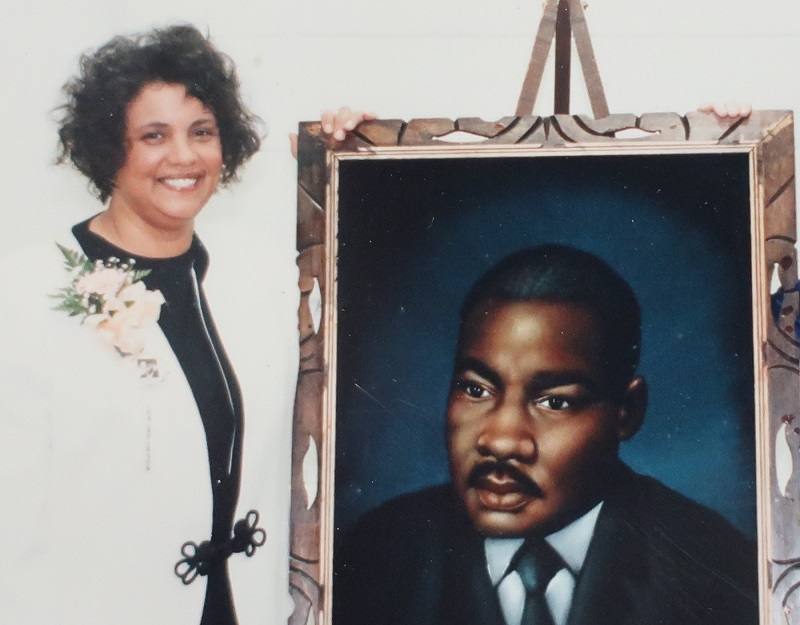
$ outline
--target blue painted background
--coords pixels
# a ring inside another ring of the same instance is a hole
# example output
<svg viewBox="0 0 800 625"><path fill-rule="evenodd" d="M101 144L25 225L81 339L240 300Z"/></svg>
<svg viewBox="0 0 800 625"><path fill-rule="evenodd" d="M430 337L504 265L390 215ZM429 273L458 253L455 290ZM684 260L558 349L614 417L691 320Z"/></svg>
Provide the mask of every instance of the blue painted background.
<svg viewBox="0 0 800 625"><path fill-rule="evenodd" d="M644 427L633 440L623 445L623 458L637 471L648 474L722 513L749 535L755 536L755 510L748 164L746 155L714 155L546 157L359 161L342 162L340 177L339 296L335 525L344 530L362 513L394 495L448 480L443 419L461 300L472 283L490 266L513 250L545 242L567 243L590 251L609 261L632 285L642 304L644 322L641 372L648 380L652 396Z"/></svg>

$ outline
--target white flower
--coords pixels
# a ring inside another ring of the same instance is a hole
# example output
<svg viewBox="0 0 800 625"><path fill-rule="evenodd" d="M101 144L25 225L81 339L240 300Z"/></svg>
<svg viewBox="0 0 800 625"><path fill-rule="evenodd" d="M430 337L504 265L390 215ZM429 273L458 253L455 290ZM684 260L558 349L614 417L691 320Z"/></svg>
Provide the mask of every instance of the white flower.
<svg viewBox="0 0 800 625"><path fill-rule="evenodd" d="M126 272L114 267L104 267L91 273L82 274L75 282L75 289L78 294L83 295L97 295L106 299L114 297L126 283L128 276Z"/></svg>
<svg viewBox="0 0 800 625"><path fill-rule="evenodd" d="M98 313L94 314L89 314L83 319L83 323L88 326L97 328L101 323L110 319L110 315L103 313Z"/></svg>
<svg viewBox="0 0 800 625"><path fill-rule="evenodd" d="M95 315L89 316L98 318L96 326L102 337L116 348L124 355L138 355L142 353L145 347L143 337L145 328L156 323L160 316L161 306L165 301L160 291L149 291L145 289L136 289L135 293L138 299L128 299L133 294L129 291L124 298L120 296L115 301L122 302L122 307L104 315Z"/></svg>
<svg viewBox="0 0 800 625"><path fill-rule="evenodd" d="M101 337L112 345L123 355L129 355L136 356L142 353L145 348L143 334L141 327L132 323L131 315L127 314L131 309L124 309L99 324L97 328L101 335Z"/></svg>
<svg viewBox="0 0 800 625"><path fill-rule="evenodd" d="M73 316L81 316L84 324L96 329L100 337L124 356L141 354L145 349L144 338L146 328L158 322L161 306L166 302L161 292L157 290L149 291L141 280L150 271L136 271L132 260L123 264L119 259L111 258L107 262L97 261L93 263L84 256L58 245L66 261L66 268L72 276L71 285L52 297L62 300L55 309L64 311Z"/></svg>

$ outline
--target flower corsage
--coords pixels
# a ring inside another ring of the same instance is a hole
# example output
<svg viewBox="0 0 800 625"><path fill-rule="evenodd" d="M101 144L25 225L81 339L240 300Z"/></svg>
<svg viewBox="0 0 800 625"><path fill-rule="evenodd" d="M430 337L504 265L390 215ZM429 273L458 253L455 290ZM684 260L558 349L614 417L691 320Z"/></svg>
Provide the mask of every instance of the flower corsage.
<svg viewBox="0 0 800 625"><path fill-rule="evenodd" d="M95 328L102 339L112 346L123 356L139 356L145 349L144 330L158 321L164 298L160 290L148 290L142 280L151 270L135 270L135 260L124 261L112 257L105 261L91 261L84 255L56 243L65 260L65 267L71 276L71 283L51 296L60 300L55 309L81 318L81 322Z"/></svg>

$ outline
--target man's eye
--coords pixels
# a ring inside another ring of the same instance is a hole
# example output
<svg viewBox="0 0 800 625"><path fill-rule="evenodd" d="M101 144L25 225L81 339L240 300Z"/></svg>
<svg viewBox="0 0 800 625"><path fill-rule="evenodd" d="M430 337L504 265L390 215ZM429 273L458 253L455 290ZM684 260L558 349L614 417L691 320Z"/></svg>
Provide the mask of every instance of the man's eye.
<svg viewBox="0 0 800 625"><path fill-rule="evenodd" d="M535 403L537 407L548 409L546 410L557 411L568 410L576 407L576 403L572 400L564 397L556 396L549 396L538 399Z"/></svg>
<svg viewBox="0 0 800 625"><path fill-rule="evenodd" d="M456 389L469 397L473 399L481 399L491 396L488 390L480 384L472 381L458 381L455 385Z"/></svg>

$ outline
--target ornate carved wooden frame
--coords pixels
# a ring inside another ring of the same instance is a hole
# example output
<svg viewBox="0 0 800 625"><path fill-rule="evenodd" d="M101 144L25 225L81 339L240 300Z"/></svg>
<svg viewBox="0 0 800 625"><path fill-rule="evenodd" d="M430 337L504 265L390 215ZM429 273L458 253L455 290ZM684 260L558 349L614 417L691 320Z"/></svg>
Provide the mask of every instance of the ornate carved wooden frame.
<svg viewBox="0 0 800 625"><path fill-rule="evenodd" d="M795 331L798 303L795 240L796 236L793 119L788 111L754 112L748 120L728 121L703 113L678 114L614 115L598 120L580 116L510 117L492 123L473 118L365 122L341 144L322 137L318 123L300 124L297 245L300 274L300 361L293 436L290 588L296 607L290 621L293 625L330 624L333 517L333 495L336 388L337 266L337 179L340 162L349 159L371 159L504 156L511 155L629 155L734 152L749 155L753 305L753 329L759 531L762 623L800 622L790 614L800 594L800 536L796 522L800 515L800 484L793 473L800 460L800 398L798 392L800 346ZM771 281L777 276L786 293L777 323L770 312ZM480 143L455 143L440 139L459 130L486 138Z"/></svg>

